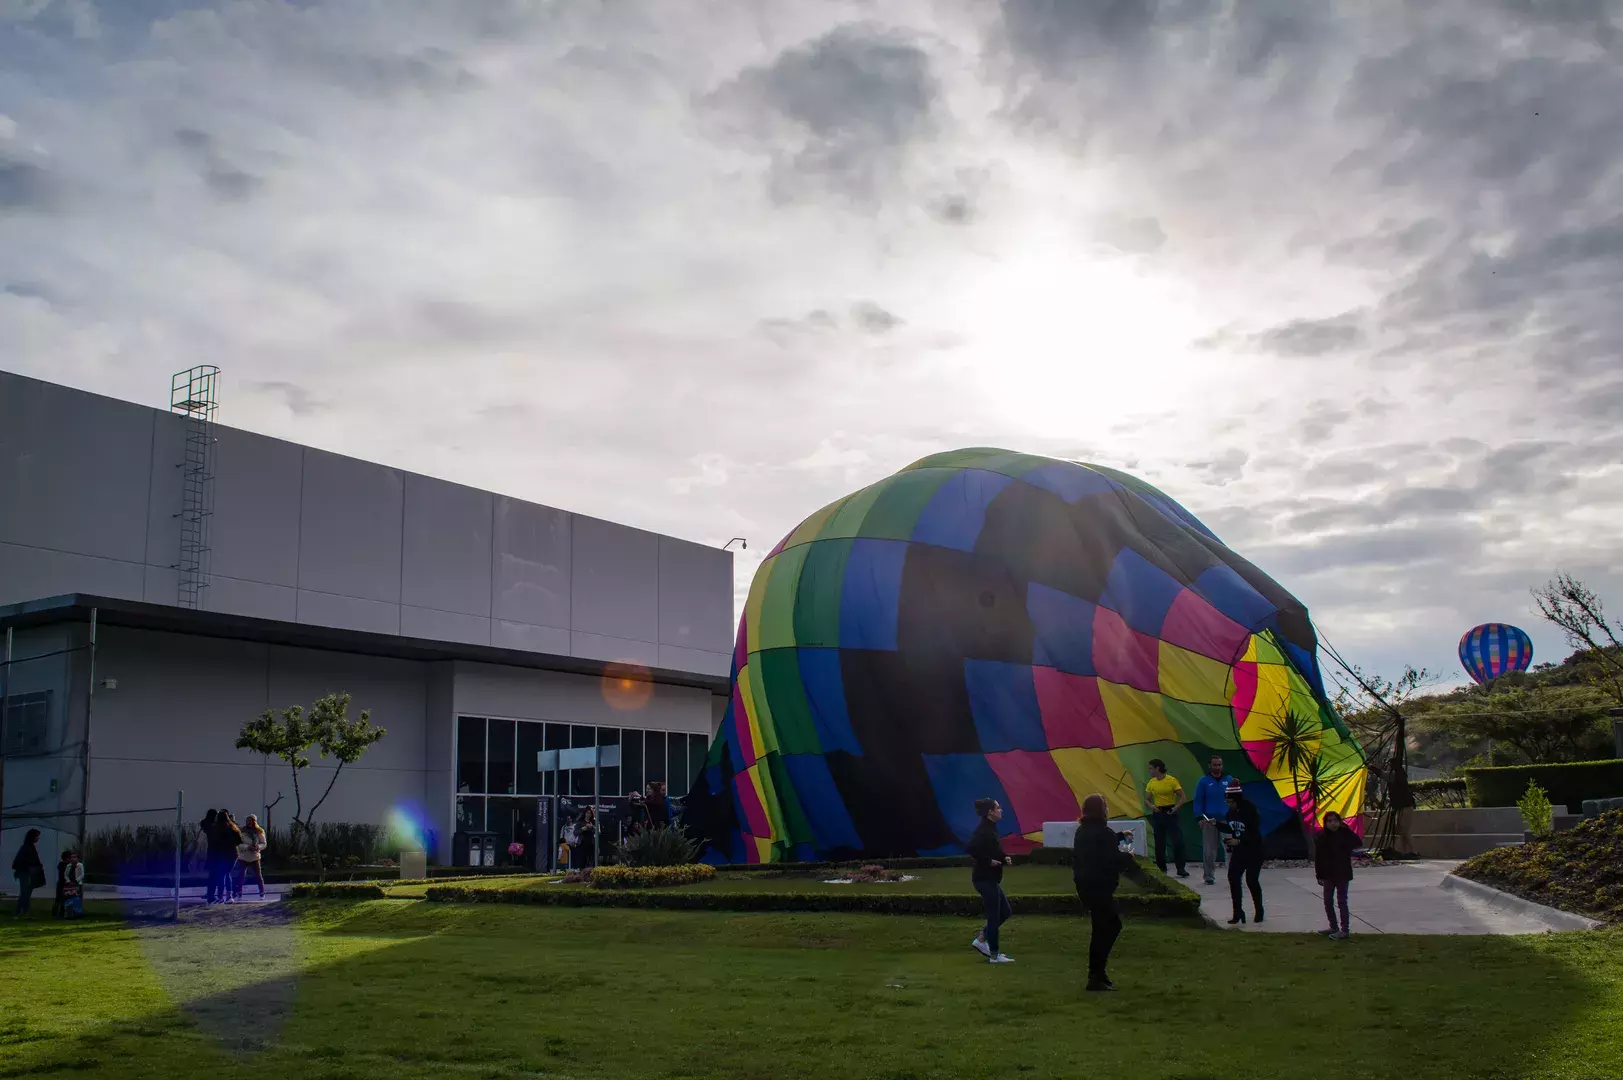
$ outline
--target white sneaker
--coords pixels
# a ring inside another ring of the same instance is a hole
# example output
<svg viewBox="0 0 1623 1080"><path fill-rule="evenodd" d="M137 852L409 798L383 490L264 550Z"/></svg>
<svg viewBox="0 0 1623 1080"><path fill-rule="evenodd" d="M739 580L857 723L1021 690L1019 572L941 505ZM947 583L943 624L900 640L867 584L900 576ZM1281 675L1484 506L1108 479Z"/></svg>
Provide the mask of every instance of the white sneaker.
<svg viewBox="0 0 1623 1080"><path fill-rule="evenodd" d="M982 938L977 937L970 943L972 947L990 959L992 955L988 943Z"/></svg>
<svg viewBox="0 0 1623 1080"><path fill-rule="evenodd" d="M1013 958L1008 957L1000 952L996 956L989 958L989 963L997 964L1012 963L1014 962Z"/></svg>
<svg viewBox="0 0 1623 1080"><path fill-rule="evenodd" d="M1345 940L1351 936L1347 931L1338 931L1327 936L1331 939L1334 940Z"/></svg>

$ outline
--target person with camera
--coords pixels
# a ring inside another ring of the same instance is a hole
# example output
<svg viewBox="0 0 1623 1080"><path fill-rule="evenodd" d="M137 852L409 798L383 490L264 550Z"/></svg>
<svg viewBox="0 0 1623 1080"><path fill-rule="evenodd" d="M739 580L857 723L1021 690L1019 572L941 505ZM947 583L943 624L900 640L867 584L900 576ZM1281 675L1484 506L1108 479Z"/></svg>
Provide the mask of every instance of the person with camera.
<svg viewBox="0 0 1623 1080"><path fill-rule="evenodd" d="M1143 873L1131 854L1132 834L1109 829L1107 802L1101 793L1093 793L1084 800L1073 849L1073 878L1078 897L1090 916L1091 926L1087 991L1098 992L1116 990L1106 971L1108 959L1122 928L1122 922L1113 899L1123 873L1133 880L1143 880Z"/></svg>
<svg viewBox="0 0 1623 1080"><path fill-rule="evenodd" d="M1177 876L1181 878L1189 877L1184 839L1178 817L1179 812L1186 800L1185 793L1178 778L1168 775L1165 762L1157 758L1147 762L1152 776L1146 785L1144 797L1145 806L1150 812L1150 824L1153 830L1155 859L1158 869L1165 874L1167 867L1166 845L1170 836Z"/></svg>
<svg viewBox="0 0 1623 1080"><path fill-rule="evenodd" d="M1242 876L1252 898L1255 924L1260 924L1265 920L1260 875L1263 858L1263 848L1259 814L1256 806L1247 799L1239 782L1234 780L1226 791L1228 809L1224 825L1229 834L1223 841L1229 852L1228 880L1230 885L1233 913L1230 924L1245 925L1246 917L1242 902Z"/></svg>

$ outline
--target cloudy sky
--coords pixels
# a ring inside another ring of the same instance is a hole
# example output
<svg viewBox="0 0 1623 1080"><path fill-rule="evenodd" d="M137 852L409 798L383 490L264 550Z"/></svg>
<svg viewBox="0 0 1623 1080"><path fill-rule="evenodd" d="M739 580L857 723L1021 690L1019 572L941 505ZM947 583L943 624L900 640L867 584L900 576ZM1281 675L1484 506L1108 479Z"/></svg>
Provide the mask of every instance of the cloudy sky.
<svg viewBox="0 0 1623 1080"><path fill-rule="evenodd" d="M1457 636L1487 618L1521 621L1548 660L1567 650L1531 618L1528 590L1560 566L1592 580L1623 610L1623 33L1623 3L1598 0L1395 1L1055 0L756 3L467 0L0 0L0 367L161 406L172 371L200 362L224 368L223 422L717 545L744 535L740 589L766 549L813 509L939 448L997 445L1126 467L1162 487L1302 598L1340 651L1376 670L1413 662L1454 673Z"/></svg>

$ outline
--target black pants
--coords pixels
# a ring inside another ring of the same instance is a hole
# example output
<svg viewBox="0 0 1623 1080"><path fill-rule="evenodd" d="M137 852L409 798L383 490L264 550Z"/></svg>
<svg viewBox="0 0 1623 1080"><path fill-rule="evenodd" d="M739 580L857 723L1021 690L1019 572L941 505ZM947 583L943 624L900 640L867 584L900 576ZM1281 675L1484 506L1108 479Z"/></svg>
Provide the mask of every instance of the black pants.
<svg viewBox="0 0 1623 1080"><path fill-rule="evenodd" d="M1157 810L1151 816L1151 823L1154 835L1155 858L1158 869L1165 873L1167 867L1166 848L1167 839L1170 834L1173 853L1173 857L1177 870L1181 873L1185 871L1187 861L1184 838L1177 814Z"/></svg>
<svg viewBox="0 0 1623 1080"><path fill-rule="evenodd" d="M1114 903L1113 890L1076 881L1075 885L1078 896L1091 919L1091 932L1089 948L1089 978L1105 976L1109 957L1122 929L1122 921Z"/></svg>
<svg viewBox="0 0 1623 1080"><path fill-rule="evenodd" d="M1242 899L1241 880L1243 876L1250 893L1256 914L1263 911L1263 901L1260 879L1262 860L1261 851L1235 848L1230 850L1228 864L1228 876L1234 913L1238 916L1242 910Z"/></svg>
<svg viewBox="0 0 1623 1080"><path fill-rule="evenodd" d="M983 901L986 918L982 931L985 940L993 957L999 956L999 931L1002 924L1012 917L1012 908L999 882L977 881L972 883Z"/></svg>

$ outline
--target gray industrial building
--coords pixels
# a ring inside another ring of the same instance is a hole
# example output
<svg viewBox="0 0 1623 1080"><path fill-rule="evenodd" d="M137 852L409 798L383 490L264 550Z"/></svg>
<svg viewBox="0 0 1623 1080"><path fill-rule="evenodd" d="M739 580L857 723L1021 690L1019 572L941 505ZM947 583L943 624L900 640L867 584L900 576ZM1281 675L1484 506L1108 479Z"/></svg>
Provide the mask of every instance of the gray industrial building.
<svg viewBox="0 0 1623 1080"><path fill-rule="evenodd" d="M504 841L534 820L538 796L552 793L553 777L536 770L542 749L617 745L621 764L599 776L605 792L626 792L656 778L683 792L724 712L733 632L733 565L729 552L213 424L212 373L177 378L174 410L152 409L0 371L0 630L5 631L3 846L8 858L28 826L43 829L45 859L83 833L119 822L156 822L182 789L188 809L227 805L240 818L276 803L272 820L284 824L293 803L285 764L233 748L240 725L266 708L305 704L330 691L347 691L389 734L345 773L320 815L326 821L382 822L397 807L425 821L443 862L457 831L489 831ZM591 770L560 776L566 794L588 794ZM305 783L324 787L331 764L317 760Z"/></svg>

